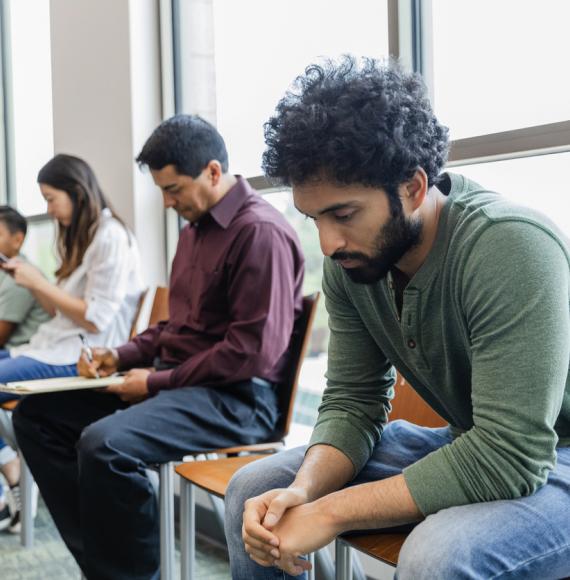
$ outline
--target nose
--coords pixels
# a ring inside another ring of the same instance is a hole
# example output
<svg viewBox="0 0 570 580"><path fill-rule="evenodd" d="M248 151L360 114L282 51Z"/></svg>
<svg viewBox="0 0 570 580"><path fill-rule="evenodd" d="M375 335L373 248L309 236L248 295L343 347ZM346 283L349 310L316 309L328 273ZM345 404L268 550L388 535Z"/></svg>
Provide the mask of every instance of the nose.
<svg viewBox="0 0 570 580"><path fill-rule="evenodd" d="M343 250L346 246L346 242L343 236L331 225L317 224L321 249L323 254L328 257L332 255L339 250Z"/></svg>
<svg viewBox="0 0 570 580"><path fill-rule="evenodd" d="M163 191L163 204L165 208L169 208L174 207L174 201L171 196L167 193Z"/></svg>

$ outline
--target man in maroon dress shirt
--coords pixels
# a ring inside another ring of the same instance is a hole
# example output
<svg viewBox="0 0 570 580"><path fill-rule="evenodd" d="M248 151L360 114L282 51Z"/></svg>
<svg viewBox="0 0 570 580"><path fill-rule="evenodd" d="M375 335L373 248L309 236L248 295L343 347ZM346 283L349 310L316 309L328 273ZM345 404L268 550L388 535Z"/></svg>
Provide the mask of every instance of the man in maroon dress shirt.
<svg viewBox="0 0 570 580"><path fill-rule="evenodd" d="M124 384L107 388L107 395L91 391L46 394L25 398L13 417L18 441L63 538L88 579L152 579L159 577L159 535L157 502L145 469L150 465L175 460L190 452L258 442L270 437L277 421L277 388L283 376L293 324L302 307L303 258L297 235L281 214L260 197L242 177L229 174L225 142L213 126L197 116L178 115L162 123L151 135L137 159L141 166L148 166L155 182L162 192L165 207L171 207L189 223L182 229L172 267L169 291L169 320L158 323L119 348L94 349L92 363L83 355L77 367L84 376L107 375L118 370L127 371Z"/></svg>

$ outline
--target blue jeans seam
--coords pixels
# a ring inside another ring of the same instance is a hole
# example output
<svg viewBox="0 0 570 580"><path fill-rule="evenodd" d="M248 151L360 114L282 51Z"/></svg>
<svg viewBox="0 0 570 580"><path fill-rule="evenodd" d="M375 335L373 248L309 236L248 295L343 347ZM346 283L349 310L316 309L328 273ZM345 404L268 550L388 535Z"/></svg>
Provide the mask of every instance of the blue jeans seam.
<svg viewBox="0 0 570 580"><path fill-rule="evenodd" d="M497 580L506 575L517 571L531 563L561 552L570 548L570 544L567 544L554 550L552 550L547 553L542 554L529 559L523 562L518 563L516 567L512 569L506 570L497 575L493 576L490 580Z"/></svg>

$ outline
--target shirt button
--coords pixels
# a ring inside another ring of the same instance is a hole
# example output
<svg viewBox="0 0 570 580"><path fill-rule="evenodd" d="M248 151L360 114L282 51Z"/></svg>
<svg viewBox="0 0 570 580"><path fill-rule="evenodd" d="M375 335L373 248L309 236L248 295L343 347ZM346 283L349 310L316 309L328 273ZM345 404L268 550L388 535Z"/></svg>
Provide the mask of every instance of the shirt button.
<svg viewBox="0 0 570 580"><path fill-rule="evenodd" d="M416 343L413 339L409 339L407 342L408 347L412 349L414 349L416 347Z"/></svg>

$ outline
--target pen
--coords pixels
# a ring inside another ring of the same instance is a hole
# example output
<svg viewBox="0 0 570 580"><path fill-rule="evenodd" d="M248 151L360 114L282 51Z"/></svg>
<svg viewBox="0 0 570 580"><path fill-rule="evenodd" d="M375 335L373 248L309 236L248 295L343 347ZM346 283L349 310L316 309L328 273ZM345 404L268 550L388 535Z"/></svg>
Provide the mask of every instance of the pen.
<svg viewBox="0 0 570 580"><path fill-rule="evenodd" d="M79 337L83 345L83 349L87 357L89 362L92 363L93 361L93 353L91 348L85 336L81 333L80 332ZM99 378L99 374L96 370L96 378Z"/></svg>

